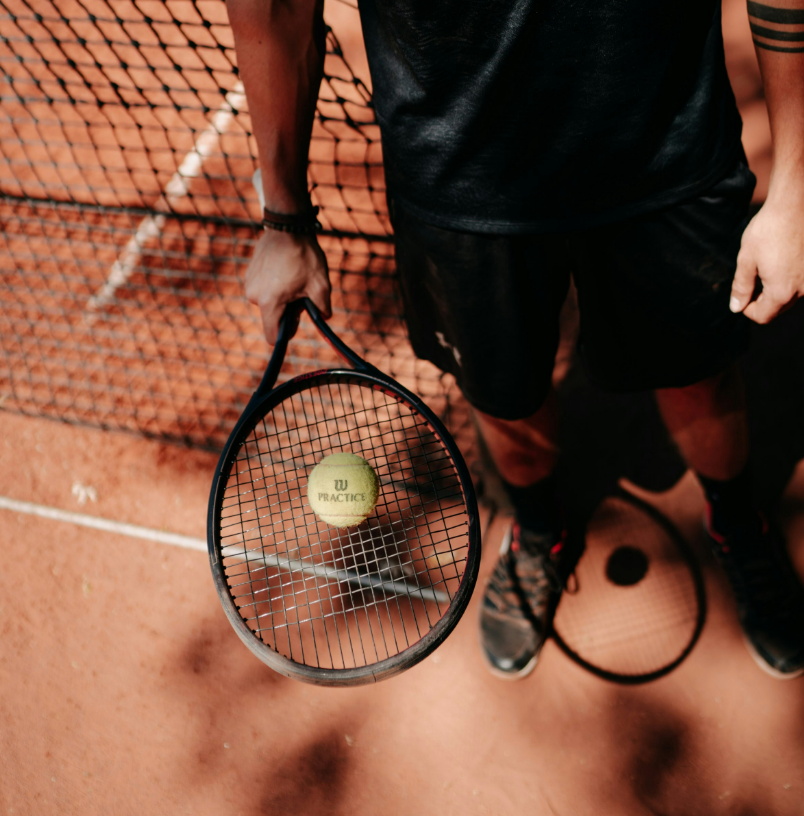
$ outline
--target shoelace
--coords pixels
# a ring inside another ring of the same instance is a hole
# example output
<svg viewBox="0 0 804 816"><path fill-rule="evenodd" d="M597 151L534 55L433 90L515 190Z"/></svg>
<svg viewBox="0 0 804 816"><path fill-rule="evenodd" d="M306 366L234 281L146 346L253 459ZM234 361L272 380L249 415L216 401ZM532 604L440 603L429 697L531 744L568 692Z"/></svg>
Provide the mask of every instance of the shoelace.
<svg viewBox="0 0 804 816"><path fill-rule="evenodd" d="M564 537L558 542L552 542L546 539L543 546L531 541L531 547L521 546L518 526L514 525L510 550L499 561L489 579L485 596L486 600L495 610L509 612L515 610L530 621L538 630L543 624L536 615L542 604L537 602L534 609L534 598L547 603L551 594L556 595L567 589L567 583L561 574L558 558L564 544ZM517 564L523 569L517 572ZM576 585L573 591L577 591L577 578Z"/></svg>
<svg viewBox="0 0 804 816"><path fill-rule="evenodd" d="M497 565L489 580L484 598L486 602L497 612L506 612L520 607L520 599L516 589L517 577L509 574L507 559L501 570L501 564Z"/></svg>
<svg viewBox="0 0 804 816"><path fill-rule="evenodd" d="M549 588L555 593L563 592L567 588L568 582L559 570L560 554L563 549L566 537L566 531L562 531L561 538L556 542L551 542L547 538L544 543L531 539L531 547L521 544L521 529L518 523L514 523L512 549L515 552L523 552L533 555L542 556L543 568L548 581Z"/></svg>
<svg viewBox="0 0 804 816"><path fill-rule="evenodd" d="M534 570L522 569L517 573L517 565L524 567L524 558L521 562L514 553L510 551L498 561L489 579L484 599L495 611L508 613L515 612L531 620L532 623L536 622L533 606L540 607L541 596L546 600L550 590L550 582L545 571L541 569L541 562Z"/></svg>
<svg viewBox="0 0 804 816"><path fill-rule="evenodd" d="M544 564L544 570L548 580L548 584L551 590L556 593L566 590L566 582L559 572L558 565L549 554L545 557Z"/></svg>
<svg viewBox="0 0 804 816"><path fill-rule="evenodd" d="M723 554L722 561L725 570L730 580L739 603L749 607L763 619L786 618L792 599L788 588L780 585L781 571L771 558L763 555L736 552L732 550Z"/></svg>
<svg viewBox="0 0 804 816"><path fill-rule="evenodd" d="M708 505L706 519L710 536L718 545L719 559L729 579L739 604L748 607L763 620L786 619L795 600L783 564L773 558L773 553L756 549L756 545L749 551L739 544L729 544L726 538L715 531L712 525L712 507ZM764 536L769 532L769 526L766 517L760 513L758 519Z"/></svg>

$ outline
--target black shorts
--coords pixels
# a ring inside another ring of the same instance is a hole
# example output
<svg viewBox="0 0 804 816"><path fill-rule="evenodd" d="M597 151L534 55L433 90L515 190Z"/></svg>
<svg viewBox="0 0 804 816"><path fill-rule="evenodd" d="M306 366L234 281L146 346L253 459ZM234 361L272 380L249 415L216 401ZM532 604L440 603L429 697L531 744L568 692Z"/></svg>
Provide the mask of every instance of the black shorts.
<svg viewBox="0 0 804 816"><path fill-rule="evenodd" d="M725 369L747 349L749 320L728 310L730 289L755 180L742 155L728 174L703 195L665 209L603 227L551 235L479 235L430 226L389 200L396 240L396 260L411 343L416 354L454 375L467 400L481 411L505 419L523 418L537 411L548 393L559 336L559 314L572 276L577 287L580 316L579 350L591 380L605 390L630 391L690 385Z"/></svg>

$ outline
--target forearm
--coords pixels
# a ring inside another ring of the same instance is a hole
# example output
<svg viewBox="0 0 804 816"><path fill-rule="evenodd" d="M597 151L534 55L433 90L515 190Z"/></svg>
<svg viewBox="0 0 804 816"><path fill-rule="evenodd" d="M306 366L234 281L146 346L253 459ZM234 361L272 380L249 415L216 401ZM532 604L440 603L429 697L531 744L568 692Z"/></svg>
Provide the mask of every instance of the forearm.
<svg viewBox="0 0 804 816"><path fill-rule="evenodd" d="M748 13L763 80L770 120L773 144L773 162L767 201L748 225L743 234L731 293L730 308L761 324L768 323L804 295L804 236L800 228L804 215L804 0L770 0L774 5L748 0Z"/></svg>
<svg viewBox="0 0 804 816"><path fill-rule="evenodd" d="M296 213L308 206L307 169L309 145L316 102L323 69L325 31L322 14L323 0L227 0L227 7L234 36L240 74L248 100L252 126L259 152L266 206L270 210L281 213Z"/></svg>
<svg viewBox="0 0 804 816"><path fill-rule="evenodd" d="M748 1L748 10L752 33L762 76L769 114L773 144L773 162L769 198L797 196L804 208L804 0L770 0L770 4Z"/></svg>

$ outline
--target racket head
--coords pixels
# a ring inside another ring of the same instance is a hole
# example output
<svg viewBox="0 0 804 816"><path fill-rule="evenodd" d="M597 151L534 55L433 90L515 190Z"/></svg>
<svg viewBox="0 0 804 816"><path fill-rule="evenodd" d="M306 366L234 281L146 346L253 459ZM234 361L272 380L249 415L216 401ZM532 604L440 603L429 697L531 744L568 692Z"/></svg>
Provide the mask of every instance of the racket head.
<svg viewBox="0 0 804 816"><path fill-rule="evenodd" d="M410 668L433 651L453 629L468 605L479 569L480 537L476 500L470 474L453 440L436 416L411 393L376 371L337 370L316 371L290 380L250 404L222 453L211 491L208 520L209 556L218 594L230 622L249 649L271 668L289 677L322 685L354 685L378 681ZM318 519L306 500L307 479L314 466L327 454L348 451L371 463L381 483L376 509L355 528L337 529Z"/></svg>
<svg viewBox="0 0 804 816"><path fill-rule="evenodd" d="M674 524L656 508L624 489L619 488L599 505L587 526L585 551L575 570L579 589L577 593L564 593L554 619L552 637L568 657L592 673L604 679L623 684L638 684L658 679L675 669L692 651L702 631L706 616L706 600L703 577L692 549Z"/></svg>

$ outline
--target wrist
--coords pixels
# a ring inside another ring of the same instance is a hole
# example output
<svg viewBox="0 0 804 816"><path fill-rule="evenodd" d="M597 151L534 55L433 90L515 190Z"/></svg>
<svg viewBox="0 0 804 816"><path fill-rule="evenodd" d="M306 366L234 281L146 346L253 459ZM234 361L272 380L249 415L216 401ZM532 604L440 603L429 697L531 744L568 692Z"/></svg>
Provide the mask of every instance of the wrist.
<svg viewBox="0 0 804 816"><path fill-rule="evenodd" d="M282 257L304 255L312 251L316 256L321 252L317 234L301 234L269 229L263 229L258 241L263 250Z"/></svg>
<svg viewBox="0 0 804 816"><path fill-rule="evenodd" d="M772 174L769 184L766 205L789 207L804 209L804 178L781 171Z"/></svg>
<svg viewBox="0 0 804 816"><path fill-rule="evenodd" d="M796 156L795 158L783 159L777 154L774 159L771 171L767 198L776 202L784 202L790 204L804 204L804 158Z"/></svg>
<svg viewBox="0 0 804 816"><path fill-rule="evenodd" d="M292 213L276 212L264 207L262 224L265 229L274 231L305 235L314 235L322 229L317 217L319 209L310 202L304 209Z"/></svg>

